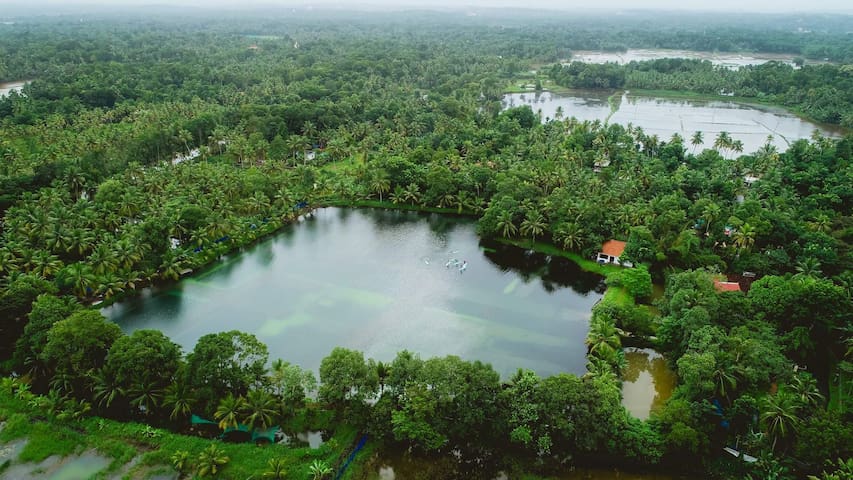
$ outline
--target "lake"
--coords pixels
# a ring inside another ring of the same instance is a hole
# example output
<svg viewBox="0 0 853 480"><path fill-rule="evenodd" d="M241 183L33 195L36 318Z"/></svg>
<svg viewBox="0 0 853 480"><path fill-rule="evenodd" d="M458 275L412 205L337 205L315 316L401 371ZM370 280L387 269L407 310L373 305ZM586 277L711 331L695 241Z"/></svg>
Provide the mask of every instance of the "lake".
<svg viewBox="0 0 853 480"><path fill-rule="evenodd" d="M203 334L236 329L252 333L268 345L271 359L280 358L317 372L321 361L336 345L363 351L367 357L389 362L404 348L426 357L450 355L488 362L506 379L518 368L532 369L543 377L561 372L585 374L585 339L592 307L603 291L602 277L581 271L573 262L499 244L480 243L473 220L458 217L386 210L323 208L274 236L168 288L145 291L140 295L101 310L129 333L138 329L159 329L189 351ZM465 270L447 263L454 259L468 264Z"/></svg>
<svg viewBox="0 0 853 480"><path fill-rule="evenodd" d="M735 69L750 65L758 65L773 61L794 65L793 60L800 55L792 54L751 53L717 52L702 52L672 49L629 49L624 52L590 51L579 51L573 52L570 61L577 61L585 63L601 64L606 63L616 63L622 65L635 61L639 62L665 58L675 58L707 60L715 65ZM807 61L806 63L812 64L823 62Z"/></svg>
<svg viewBox="0 0 853 480"><path fill-rule="evenodd" d="M745 153L752 153L766 143L768 135L773 135L772 144L785 151L790 143L802 138L809 138L815 129L827 136L837 137L843 135L843 128L821 125L800 118L780 108L765 106L747 105L729 101L711 101L668 99L639 96L623 92L617 108L611 115L611 107L607 99L611 93L602 91L574 91L568 95L549 92L536 92L506 94L502 100L505 108L529 105L535 113L541 111L543 121L556 118L557 107L562 107L564 118L574 117L580 120L599 121L625 125L629 123L642 128L647 135L656 134L661 140L668 141L674 133L683 135L687 149L691 149L690 139L697 130L704 133L704 145L699 148L712 148L716 136L722 131L728 132L733 139L743 141Z"/></svg>

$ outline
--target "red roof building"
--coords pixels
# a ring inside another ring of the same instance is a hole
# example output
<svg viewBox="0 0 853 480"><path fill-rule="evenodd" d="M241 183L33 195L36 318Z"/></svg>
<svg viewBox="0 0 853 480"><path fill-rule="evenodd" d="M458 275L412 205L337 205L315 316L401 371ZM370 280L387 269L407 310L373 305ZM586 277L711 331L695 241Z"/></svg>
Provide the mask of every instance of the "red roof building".
<svg viewBox="0 0 853 480"><path fill-rule="evenodd" d="M714 281L714 285L715 289L719 292L741 291L740 283L734 282Z"/></svg>
<svg viewBox="0 0 853 480"><path fill-rule="evenodd" d="M623 254L627 242L615 240L610 240L602 244L601 250L596 257L596 261L600 263L612 263L629 267L634 266L629 262L620 262L619 257Z"/></svg>

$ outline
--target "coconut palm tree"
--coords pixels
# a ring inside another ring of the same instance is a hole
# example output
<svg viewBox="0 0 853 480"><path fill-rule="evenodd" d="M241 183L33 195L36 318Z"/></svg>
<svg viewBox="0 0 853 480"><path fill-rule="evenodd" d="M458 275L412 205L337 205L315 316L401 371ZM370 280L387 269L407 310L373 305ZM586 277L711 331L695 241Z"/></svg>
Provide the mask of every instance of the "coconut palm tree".
<svg viewBox="0 0 853 480"><path fill-rule="evenodd" d="M612 320L600 315L594 315L590 323L590 329L585 343L587 344L590 353L599 356L604 356L621 349L621 342L615 326Z"/></svg>
<svg viewBox="0 0 853 480"><path fill-rule="evenodd" d="M732 140L728 132L724 131L720 131L715 140L713 146L718 152L722 150L728 150L732 144Z"/></svg>
<svg viewBox="0 0 853 480"><path fill-rule="evenodd" d="M397 185L394 189L389 196L390 201L395 204L403 203L406 199L404 198L406 193L404 189L401 185Z"/></svg>
<svg viewBox="0 0 853 480"><path fill-rule="evenodd" d="M821 268L820 270L821 265L819 261L813 257L805 257L798 261L795 266L797 273L795 276L801 278L809 277L818 278L822 273Z"/></svg>
<svg viewBox="0 0 853 480"><path fill-rule="evenodd" d="M87 264L91 266L93 271L97 275L102 275L108 273L112 273L116 271L119 265L119 261L114 252L107 243L100 243L87 258Z"/></svg>
<svg viewBox="0 0 853 480"><path fill-rule="evenodd" d="M791 392L802 405L807 408L816 407L822 404L824 400L824 396L819 391L816 380L810 375L802 373L795 376L790 384Z"/></svg>
<svg viewBox="0 0 853 480"><path fill-rule="evenodd" d="M518 233L518 229L515 225L513 220L513 216L512 212L508 211L501 211L498 215L497 223L497 227L502 236L506 238L511 238Z"/></svg>
<svg viewBox="0 0 853 480"><path fill-rule="evenodd" d="M91 288L95 283L96 279L89 266L81 261L67 266L57 274L61 283L69 287L79 298L84 298L88 296Z"/></svg>
<svg viewBox="0 0 853 480"><path fill-rule="evenodd" d="M708 234L712 222L719 218L722 212L721 208L717 203L711 202L705 206L702 213L702 217L706 223L705 233Z"/></svg>
<svg viewBox="0 0 853 480"><path fill-rule="evenodd" d="M109 409L114 401L125 396L125 391L116 380L114 376L106 373L101 369L91 375L92 383L93 399L99 408Z"/></svg>
<svg viewBox="0 0 853 480"><path fill-rule="evenodd" d="M167 251L163 256L162 262L158 270L160 278L169 278L176 280L180 277L183 266L183 260L180 255L172 251Z"/></svg>
<svg viewBox="0 0 853 480"><path fill-rule="evenodd" d="M712 373L712 377L714 380L716 391L723 397L727 399L732 390L737 389L737 380L735 376L731 374L727 368L718 363L716 369Z"/></svg>
<svg viewBox="0 0 853 480"><path fill-rule="evenodd" d="M161 404L163 397L163 389L152 380L146 381L134 382L127 391L131 406L136 407L139 412L146 416L151 415Z"/></svg>
<svg viewBox="0 0 853 480"><path fill-rule="evenodd" d="M764 400L760 416L761 421L764 425L768 434L772 435L774 440L771 449L774 450L778 440L784 439L793 433L798 429L800 423L800 419L798 415L799 409L799 404L796 397L782 390L773 395L768 395Z"/></svg>
<svg viewBox="0 0 853 480"><path fill-rule="evenodd" d="M555 240L559 243L567 250L577 251L582 248L584 241L584 231L576 222L567 222L559 224L554 234Z"/></svg>
<svg viewBox="0 0 853 480"><path fill-rule="evenodd" d="M191 389L184 382L178 381L169 385L165 390L163 405L167 407L171 407L170 419L174 420L180 417L185 417L189 416L191 412L196 399Z"/></svg>
<svg viewBox="0 0 853 480"><path fill-rule="evenodd" d="M273 418L276 413L276 403L274 398L268 392L261 390L251 390L248 393L242 405L242 411L245 416L243 422L251 428L267 429L273 422Z"/></svg>
<svg viewBox="0 0 853 480"><path fill-rule="evenodd" d="M741 227L735 234L734 239L734 243L739 249L748 250L754 245L756 234L754 227L747 223L741 226Z"/></svg>
<svg viewBox="0 0 853 480"><path fill-rule="evenodd" d="M537 210L530 210L526 212L525 217L520 226L520 232L522 235L531 237L531 244L535 243L536 237L539 235L543 234L547 226L544 218Z"/></svg>
<svg viewBox="0 0 853 480"><path fill-rule="evenodd" d="M32 260L31 273L33 273L44 278L50 278L63 268L63 262L55 255L50 254L48 251L40 250L33 255Z"/></svg>
<svg viewBox="0 0 853 480"><path fill-rule="evenodd" d="M383 202L383 194L388 193L390 190L391 183L387 173L384 169L378 169L372 171L368 188L370 191L379 195L379 201Z"/></svg>
<svg viewBox="0 0 853 480"><path fill-rule="evenodd" d="M243 397L234 397L232 393L229 393L226 397L221 400L214 414L214 418L219 420L219 427L223 430L230 428L237 428L239 421L238 421L244 402Z"/></svg>
<svg viewBox="0 0 853 480"><path fill-rule="evenodd" d="M410 201L413 205L417 204L420 199L420 187L414 183L409 183L403 191L403 199L406 201Z"/></svg>

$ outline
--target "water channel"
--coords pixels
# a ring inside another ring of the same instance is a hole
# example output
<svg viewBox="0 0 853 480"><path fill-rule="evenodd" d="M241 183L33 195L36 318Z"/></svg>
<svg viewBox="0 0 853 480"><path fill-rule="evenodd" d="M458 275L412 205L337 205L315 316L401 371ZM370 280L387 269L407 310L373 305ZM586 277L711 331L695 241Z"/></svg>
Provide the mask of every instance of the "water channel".
<svg viewBox="0 0 853 480"><path fill-rule="evenodd" d="M281 358L317 372L320 362L336 345L363 351L367 357L389 362L404 348L418 353L424 358L454 354L468 360L488 361L506 379L518 368L532 369L543 377L560 372L585 373L585 340L592 305L601 297L601 277L581 271L573 262L499 244L481 244L471 219L396 211L325 208L274 236L166 289L152 290L104 309L103 313L128 332L144 328L159 329L190 352L201 335L234 329L252 333L269 346L270 359ZM468 263L464 271L448 262L455 260Z"/></svg>
<svg viewBox="0 0 853 480"><path fill-rule="evenodd" d="M557 108L561 108L563 118L575 117L580 120L608 122L641 127L647 135L658 135L660 140L667 141L676 133L684 137L686 146L691 149L689 141L696 131L703 131L704 143L700 148L712 148L716 136L722 131L727 131L734 140L740 140L744 145L744 153L752 153L765 144L769 135L773 136L772 143L781 150L786 150L789 144L799 139L810 137L815 129L826 136L837 137L844 134L844 130L837 126L821 125L800 118L780 108L767 106L747 105L729 101L709 101L670 99L638 96L627 93L622 94L614 113L607 98L613 92L597 91L574 91L567 94L547 92L535 92L506 94L503 99L505 108L529 105L535 113L541 112L543 121L557 118Z"/></svg>

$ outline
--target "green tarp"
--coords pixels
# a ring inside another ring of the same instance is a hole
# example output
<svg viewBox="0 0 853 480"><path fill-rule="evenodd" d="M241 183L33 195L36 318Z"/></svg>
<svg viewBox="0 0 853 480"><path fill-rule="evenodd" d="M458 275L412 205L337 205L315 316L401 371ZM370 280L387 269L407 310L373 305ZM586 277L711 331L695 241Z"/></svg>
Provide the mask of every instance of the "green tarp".
<svg viewBox="0 0 853 480"><path fill-rule="evenodd" d="M275 443L275 434L280 427L277 425L265 430L256 429L252 433L252 441L256 442L260 440L265 440L270 442L268 443Z"/></svg>
<svg viewBox="0 0 853 480"><path fill-rule="evenodd" d="M236 428L232 427L228 427L220 436L221 439L230 436L244 434L247 436L247 440L251 439L254 443L260 440L268 441L273 444L275 440L275 434L279 427L278 425L269 428L265 430L256 429L251 431L247 425L239 424ZM196 425L214 425L218 427L217 423L203 418L194 414L191 417L191 424Z"/></svg>
<svg viewBox="0 0 853 480"><path fill-rule="evenodd" d="M200 425L198 424L205 425L218 425L217 423L203 418L194 414L191 417L191 424L196 425Z"/></svg>

